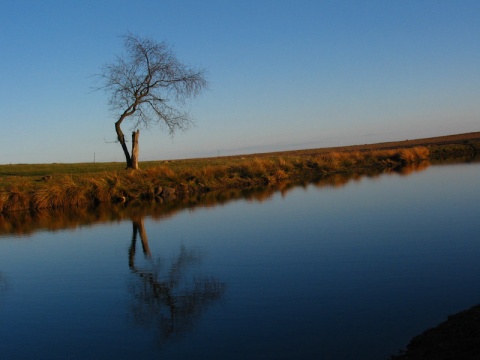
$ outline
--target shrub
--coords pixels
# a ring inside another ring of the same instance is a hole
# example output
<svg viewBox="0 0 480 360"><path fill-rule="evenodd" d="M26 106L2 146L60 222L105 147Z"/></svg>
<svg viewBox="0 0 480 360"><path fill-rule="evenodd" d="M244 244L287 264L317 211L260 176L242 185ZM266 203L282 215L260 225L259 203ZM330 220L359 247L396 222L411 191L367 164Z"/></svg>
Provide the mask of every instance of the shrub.
<svg viewBox="0 0 480 360"><path fill-rule="evenodd" d="M428 148L424 147L415 147L413 149L416 155L418 160L428 160L430 155L430 152Z"/></svg>
<svg viewBox="0 0 480 360"><path fill-rule="evenodd" d="M408 164L424 160L427 160L429 156L429 151L427 148L423 147L416 147L412 148L406 149L401 149L399 152L399 156L402 161L404 164Z"/></svg>

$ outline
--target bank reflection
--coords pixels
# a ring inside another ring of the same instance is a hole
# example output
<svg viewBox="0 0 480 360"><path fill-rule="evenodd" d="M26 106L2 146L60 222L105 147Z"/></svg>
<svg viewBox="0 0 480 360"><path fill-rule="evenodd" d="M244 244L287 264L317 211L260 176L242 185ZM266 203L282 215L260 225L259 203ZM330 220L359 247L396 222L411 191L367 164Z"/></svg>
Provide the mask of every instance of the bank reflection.
<svg viewBox="0 0 480 360"><path fill-rule="evenodd" d="M195 319L214 302L220 299L225 290L225 284L214 277L205 277L195 273L192 265L200 263L201 256L183 246L180 247L179 254L168 262L161 258L153 259L149 245L143 217L132 218L132 237L128 255L128 261L129 267L134 277L129 290L132 295L132 311L134 322L143 327L155 329L157 342L161 346L168 340L173 340L181 338L192 329ZM136 263L137 239L140 238L145 265L139 267Z"/></svg>
<svg viewBox="0 0 480 360"><path fill-rule="evenodd" d="M197 208L220 206L236 200L245 200L251 202L262 202L268 200L279 193L284 197L292 190L299 187L307 187L312 185L318 188L340 188L353 181L359 181L365 177L374 178L386 175L398 175L403 176L422 171L431 166L427 161L385 173L381 171L353 172L330 174L320 174L314 178L299 179L295 182L285 182L266 187L241 189L225 189L221 191L214 191L201 194L194 194L187 197L161 203L154 201L140 201L127 204L123 203L113 204L103 204L93 207L76 207L65 209L43 209L35 212L25 211L19 211L0 214L0 236L7 235L28 236L40 230L55 231L116 221L127 220L140 216L147 216L155 220L160 220L172 216L183 210L193 211Z"/></svg>

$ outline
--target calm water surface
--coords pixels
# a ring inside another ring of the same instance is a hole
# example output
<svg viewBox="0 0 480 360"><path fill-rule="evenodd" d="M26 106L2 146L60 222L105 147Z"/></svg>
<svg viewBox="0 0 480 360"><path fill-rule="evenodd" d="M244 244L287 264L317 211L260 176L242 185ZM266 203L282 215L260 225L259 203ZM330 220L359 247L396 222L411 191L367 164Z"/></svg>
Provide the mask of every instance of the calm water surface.
<svg viewBox="0 0 480 360"><path fill-rule="evenodd" d="M241 200L217 206L181 210L174 215L157 218L137 216L132 219L56 231L38 231L27 236L3 235L0 239L0 353L2 359L151 359L387 359L407 344L411 337L444 320L448 315L480 303L480 190L479 186L480 164L434 166L407 176L389 175L352 181L341 187L298 187L285 194L278 192L264 201Z"/></svg>

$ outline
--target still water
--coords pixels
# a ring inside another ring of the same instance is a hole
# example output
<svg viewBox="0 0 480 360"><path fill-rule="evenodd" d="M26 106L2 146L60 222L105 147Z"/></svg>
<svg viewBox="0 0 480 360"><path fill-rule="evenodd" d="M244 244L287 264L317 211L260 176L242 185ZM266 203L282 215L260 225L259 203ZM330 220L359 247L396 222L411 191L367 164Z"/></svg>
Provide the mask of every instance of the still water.
<svg viewBox="0 0 480 360"><path fill-rule="evenodd" d="M0 353L2 359L368 359L387 359L407 344L411 337L445 320L446 316L480 303L480 168L478 164L435 166L407 175L395 174L358 178L340 186L309 185L254 198L225 202L220 205L180 209L163 215L137 214L120 220L93 222L53 230L30 230L24 235L4 233L0 238Z"/></svg>

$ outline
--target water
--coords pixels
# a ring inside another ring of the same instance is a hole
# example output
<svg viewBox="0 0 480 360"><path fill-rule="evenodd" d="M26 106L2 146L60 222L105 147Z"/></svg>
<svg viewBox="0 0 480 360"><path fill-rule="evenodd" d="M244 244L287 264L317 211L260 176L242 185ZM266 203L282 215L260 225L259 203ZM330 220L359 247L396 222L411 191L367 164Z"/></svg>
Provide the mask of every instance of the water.
<svg viewBox="0 0 480 360"><path fill-rule="evenodd" d="M2 359L82 359L86 358L145 359L155 358L176 359L387 359L407 344L411 337L445 320L448 315L480 303L480 222L479 164L436 166L406 176L394 175L358 179L337 187L309 185L245 200L226 202L218 206L198 207L150 215L136 212L113 221L71 221L64 230L58 218L51 219L48 225L40 218L20 236L21 222L3 225L1 229L18 229L0 237L0 352Z"/></svg>

